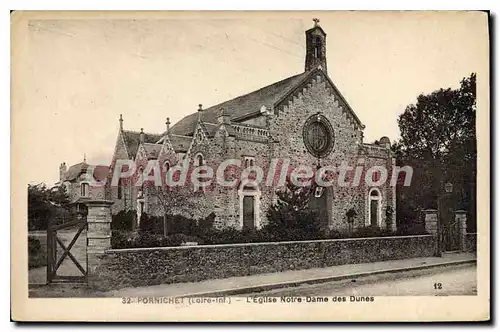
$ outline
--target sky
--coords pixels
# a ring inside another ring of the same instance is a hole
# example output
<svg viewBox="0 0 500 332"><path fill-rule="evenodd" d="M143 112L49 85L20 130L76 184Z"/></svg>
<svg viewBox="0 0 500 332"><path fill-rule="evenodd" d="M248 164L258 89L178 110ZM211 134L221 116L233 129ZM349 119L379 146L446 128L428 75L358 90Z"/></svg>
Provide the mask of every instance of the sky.
<svg viewBox="0 0 500 332"><path fill-rule="evenodd" d="M135 19L117 15L66 17L47 16L27 20L27 25L13 34L14 51L13 62L17 69L13 74L13 131L22 130L23 161L37 168L30 181L52 184L58 180L60 162L72 165L82 161L85 153L87 162L94 164L110 164L119 126L119 115L123 113L124 129L159 133L165 131L165 121L168 116L172 123L197 110L199 103L205 108L249 92L304 71L305 51L305 31L313 26L312 18L318 17L327 35L327 54L328 74L365 126L365 142L371 142L385 135L395 141L399 136L397 116L422 93L429 93L440 88L458 88L461 79L481 69L488 60L488 45L485 21L472 14L443 13L439 14L419 13L313 12L291 13L221 13L205 14L195 13L164 13L153 16L135 15ZM478 83L490 78L478 76Z"/></svg>

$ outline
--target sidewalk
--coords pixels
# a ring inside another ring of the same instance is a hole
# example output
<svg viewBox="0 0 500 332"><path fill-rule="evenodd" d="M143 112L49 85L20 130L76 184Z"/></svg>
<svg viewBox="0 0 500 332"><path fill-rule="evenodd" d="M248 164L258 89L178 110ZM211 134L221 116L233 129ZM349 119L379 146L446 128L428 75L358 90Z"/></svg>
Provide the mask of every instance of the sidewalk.
<svg viewBox="0 0 500 332"><path fill-rule="evenodd" d="M233 295L286 287L291 287L306 283L318 283L352 278L384 273L397 272L473 262L477 259L474 254L466 253L447 253L440 257L427 257L359 264L354 264L302 270L294 270L281 272L203 281L194 283L188 283L166 284L142 287L132 287L108 292L103 295L107 297L163 296L167 297L178 296L210 296Z"/></svg>

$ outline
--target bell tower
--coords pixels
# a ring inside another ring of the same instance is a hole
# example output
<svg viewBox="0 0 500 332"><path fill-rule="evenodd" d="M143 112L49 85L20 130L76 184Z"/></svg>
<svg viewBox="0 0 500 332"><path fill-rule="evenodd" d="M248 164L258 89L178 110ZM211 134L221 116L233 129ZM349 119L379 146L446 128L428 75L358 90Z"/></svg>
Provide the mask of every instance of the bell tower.
<svg viewBox="0 0 500 332"><path fill-rule="evenodd" d="M321 65L321 69L327 72L326 53L326 34L323 29L319 25L319 19L313 18L314 26L310 29L305 32L306 36L306 52L305 67L305 71L309 71L317 68Z"/></svg>

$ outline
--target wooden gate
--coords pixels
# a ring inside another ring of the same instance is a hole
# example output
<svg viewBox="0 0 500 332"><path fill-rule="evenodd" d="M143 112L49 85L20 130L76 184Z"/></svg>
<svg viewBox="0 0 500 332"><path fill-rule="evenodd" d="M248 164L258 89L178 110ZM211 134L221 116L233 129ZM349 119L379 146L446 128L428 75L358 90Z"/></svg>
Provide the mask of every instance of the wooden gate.
<svg viewBox="0 0 500 332"><path fill-rule="evenodd" d="M459 222L454 220L449 220L451 221L444 225L443 230L443 234L444 250L447 251L456 251L461 249L460 246L460 233Z"/></svg>
<svg viewBox="0 0 500 332"><path fill-rule="evenodd" d="M443 251L456 251L461 249L460 244L460 227L459 222L455 220L455 211L453 203L454 203L453 199L451 195L447 195L442 198L440 202L439 216L440 220L441 228L441 239L442 247L441 247Z"/></svg>
<svg viewBox="0 0 500 332"><path fill-rule="evenodd" d="M85 283L87 280L87 269L83 267L81 263L86 267L88 263L79 262L75 256L71 252L71 250L81 235L83 231L87 229L87 223L86 218L81 218L81 219L59 225L51 225L50 221L47 230L47 283L59 283L63 282L80 283ZM68 256L80 272L82 275L60 275L57 273L63 262ZM76 229L76 232L68 245L66 246L63 240L58 235L58 231L64 230L67 229ZM58 258L58 245L62 250L62 255Z"/></svg>

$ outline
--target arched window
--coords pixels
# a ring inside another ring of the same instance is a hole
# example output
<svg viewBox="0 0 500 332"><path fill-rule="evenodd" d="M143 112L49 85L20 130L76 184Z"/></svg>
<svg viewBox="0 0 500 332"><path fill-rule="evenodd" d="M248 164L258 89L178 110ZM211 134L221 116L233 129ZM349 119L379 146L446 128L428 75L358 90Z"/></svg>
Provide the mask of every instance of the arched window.
<svg viewBox="0 0 500 332"><path fill-rule="evenodd" d="M319 36L314 39L314 57L317 58L321 58L321 38Z"/></svg>
<svg viewBox="0 0 500 332"><path fill-rule="evenodd" d="M144 184L144 167L142 166L141 165L138 169L139 175L138 173L138 177L139 183L141 188L143 188Z"/></svg>
<svg viewBox="0 0 500 332"><path fill-rule="evenodd" d="M205 162L203 155L200 153L199 153L195 155L194 161L194 165L195 167L202 166L206 163ZM197 184L194 184L194 190L195 192L199 191L204 192L205 187L202 186Z"/></svg>
<svg viewBox="0 0 500 332"><path fill-rule="evenodd" d="M204 165L204 159L202 154L200 153L198 154L197 154L195 158L195 162L196 166L200 166Z"/></svg>
<svg viewBox="0 0 500 332"><path fill-rule="evenodd" d="M167 174L169 171L171 166L169 161L165 161L163 165L163 169L165 173L165 178L166 190L169 190L171 182L172 174Z"/></svg>
<svg viewBox="0 0 500 332"><path fill-rule="evenodd" d="M255 157L253 156L244 156L244 162L245 168L252 167L255 165Z"/></svg>
<svg viewBox="0 0 500 332"><path fill-rule="evenodd" d="M169 161L165 161L163 166L164 170L165 173L169 171L170 169L170 163Z"/></svg>

